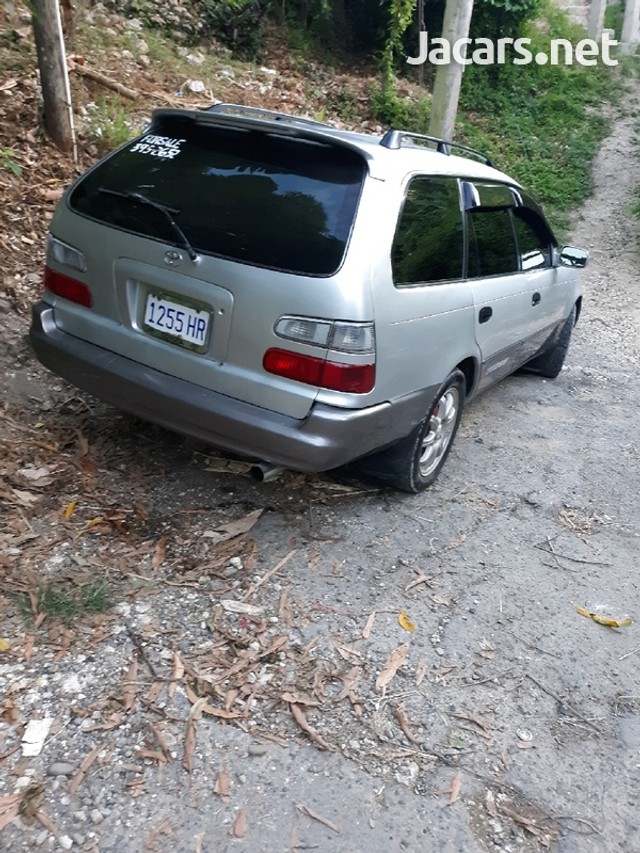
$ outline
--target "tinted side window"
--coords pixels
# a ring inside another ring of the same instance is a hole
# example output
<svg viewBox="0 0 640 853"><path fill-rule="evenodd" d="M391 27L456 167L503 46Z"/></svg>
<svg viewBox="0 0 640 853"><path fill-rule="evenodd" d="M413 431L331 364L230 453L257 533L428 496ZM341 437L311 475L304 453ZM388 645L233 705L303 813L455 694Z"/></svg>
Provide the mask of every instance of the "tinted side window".
<svg viewBox="0 0 640 853"><path fill-rule="evenodd" d="M506 209L498 210L485 210L481 209L468 213L469 233L469 252L468 273L469 277L483 277L516 272L520 270L510 212Z"/></svg>
<svg viewBox="0 0 640 853"><path fill-rule="evenodd" d="M551 265L551 235L548 227L538 214L526 207L514 209L514 227L516 234L522 271L544 268Z"/></svg>
<svg viewBox="0 0 640 853"><path fill-rule="evenodd" d="M392 266L394 283L399 286L461 279L463 269L464 245L463 227L458 182L455 178L417 177L410 182L405 202L400 216L392 249Z"/></svg>

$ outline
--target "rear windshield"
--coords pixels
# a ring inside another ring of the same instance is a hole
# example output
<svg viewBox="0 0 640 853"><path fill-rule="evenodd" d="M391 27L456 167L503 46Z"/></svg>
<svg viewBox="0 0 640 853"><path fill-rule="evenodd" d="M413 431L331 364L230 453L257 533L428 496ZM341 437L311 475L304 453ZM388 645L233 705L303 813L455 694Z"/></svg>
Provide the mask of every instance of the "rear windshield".
<svg viewBox="0 0 640 853"><path fill-rule="evenodd" d="M260 266L322 277L334 273L341 265L350 234L365 172L365 160L352 150L304 140L281 137L258 132L208 128L187 120L173 120L163 123L102 162L85 176L71 193L70 204L74 211L120 229L183 247L180 230L192 247L200 252ZM170 216L147 202L168 208ZM131 199L131 192L144 197L145 201Z"/></svg>

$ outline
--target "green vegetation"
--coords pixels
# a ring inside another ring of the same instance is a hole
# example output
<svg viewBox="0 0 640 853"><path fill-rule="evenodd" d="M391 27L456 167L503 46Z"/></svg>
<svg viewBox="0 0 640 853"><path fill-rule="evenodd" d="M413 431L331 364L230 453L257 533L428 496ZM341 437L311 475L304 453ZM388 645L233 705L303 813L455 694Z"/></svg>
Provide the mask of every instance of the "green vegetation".
<svg viewBox="0 0 640 853"><path fill-rule="evenodd" d="M98 582L71 588L69 584L55 583L46 584L38 588L37 601L37 614L44 614L50 619L60 619L66 623L70 623L88 614L102 613L108 610L111 604L108 588L105 582ZM35 615L32 611L29 599L24 596L21 601L21 605L26 618L33 619Z"/></svg>
<svg viewBox="0 0 640 853"><path fill-rule="evenodd" d="M614 70L605 66L584 67L579 65L531 65L469 66L464 76L459 125L461 129L460 140L488 153L499 167L512 174L532 191L543 204L553 224L561 235L568 225L568 212L588 197L592 189L591 163L601 140L608 133L609 123L599 112L603 104L615 102L622 89ZM523 25L522 34L531 39L530 49L534 55L539 51L549 53L550 39L564 38L575 44L586 35L581 28L569 23L564 13L549 6L539 21Z"/></svg>
<svg viewBox="0 0 640 853"><path fill-rule="evenodd" d="M16 177L21 177L22 173L22 168L16 161L14 158L14 152L10 149L0 149L0 169L5 169L12 173Z"/></svg>
<svg viewBox="0 0 640 853"><path fill-rule="evenodd" d="M97 146L99 155L103 155L125 143L139 132L136 121L129 116L122 100L118 95L97 98L96 103L89 106L89 119L86 126L87 138Z"/></svg>

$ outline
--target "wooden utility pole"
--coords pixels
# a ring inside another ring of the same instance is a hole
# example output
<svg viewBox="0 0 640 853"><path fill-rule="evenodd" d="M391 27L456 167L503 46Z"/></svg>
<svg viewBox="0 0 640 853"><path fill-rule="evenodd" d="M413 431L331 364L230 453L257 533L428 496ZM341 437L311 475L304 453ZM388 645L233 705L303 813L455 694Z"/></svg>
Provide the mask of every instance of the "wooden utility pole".
<svg viewBox="0 0 640 853"><path fill-rule="evenodd" d="M463 70L463 65L455 60L453 53L453 46L460 39L468 38L474 0L447 0L443 25L442 38L448 42L452 52L450 63L444 65L438 65L436 75L433 93L429 134L449 141L453 138Z"/></svg>
<svg viewBox="0 0 640 853"><path fill-rule="evenodd" d="M621 43L624 47L625 52L634 53L639 37L640 0L627 0L625 7L621 38Z"/></svg>
<svg viewBox="0 0 640 853"><path fill-rule="evenodd" d="M596 41L600 41L602 37L607 0L591 0L589 7L588 26L588 34L590 38Z"/></svg>
<svg viewBox="0 0 640 853"><path fill-rule="evenodd" d="M66 152L74 149L74 139L70 90L58 0L31 0L32 17L44 107L44 123L47 134L58 148Z"/></svg>

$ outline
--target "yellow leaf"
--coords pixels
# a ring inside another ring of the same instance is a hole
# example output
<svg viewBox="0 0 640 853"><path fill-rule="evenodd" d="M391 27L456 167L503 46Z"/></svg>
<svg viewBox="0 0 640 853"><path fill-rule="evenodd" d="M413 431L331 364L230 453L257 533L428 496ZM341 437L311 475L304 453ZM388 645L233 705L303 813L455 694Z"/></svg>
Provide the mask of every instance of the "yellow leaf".
<svg viewBox="0 0 640 853"><path fill-rule="evenodd" d="M64 514L65 519L70 519L74 511L78 501L73 500L67 504L65 509Z"/></svg>
<svg viewBox="0 0 640 853"><path fill-rule="evenodd" d="M613 628L618 628L627 627L632 625L632 621L631 617L627 616L618 619L594 612L582 607L576 607L576 612L580 615L591 619L595 622L602 625Z"/></svg>
<svg viewBox="0 0 640 853"><path fill-rule="evenodd" d="M0 651L6 651L10 649L10 645L6 639L0 638Z"/></svg>
<svg viewBox="0 0 640 853"><path fill-rule="evenodd" d="M416 629L414 624L412 623L407 614L406 611L403 611L399 614L398 621L401 627L410 632L414 632Z"/></svg>

